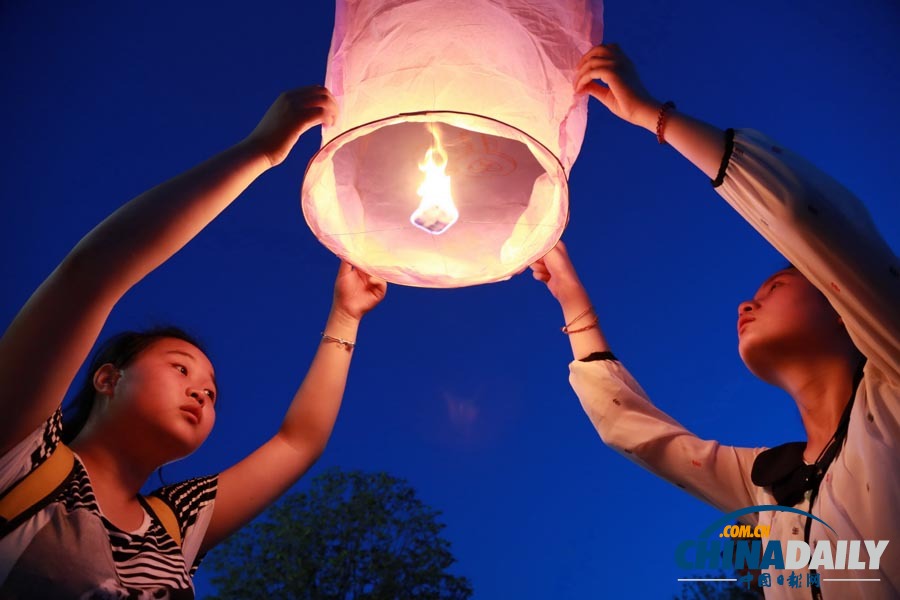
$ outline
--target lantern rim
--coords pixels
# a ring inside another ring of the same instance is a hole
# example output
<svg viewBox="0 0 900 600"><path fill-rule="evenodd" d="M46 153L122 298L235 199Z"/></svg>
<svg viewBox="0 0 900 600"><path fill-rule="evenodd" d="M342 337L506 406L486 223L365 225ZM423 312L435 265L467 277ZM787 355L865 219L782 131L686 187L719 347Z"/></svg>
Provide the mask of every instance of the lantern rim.
<svg viewBox="0 0 900 600"><path fill-rule="evenodd" d="M373 132L385 127L405 122L411 117L417 122L427 122L423 117L435 116L456 117L472 117L479 121L494 124L498 129L490 131L489 135L495 135L504 130L512 135L502 136L523 143L545 171L556 179L564 197L565 215L557 234L552 235L553 242L535 261L546 255L561 238L569 223L570 211L568 194L569 184L569 175L559 157L544 144L524 130L499 119L477 113L465 111L429 109L428 110L398 113L361 123L345 130L326 141L307 163L301 188L301 208L308 227L315 233L316 229L306 211L306 200L310 171L323 160L322 156L334 155L340 148L361 136L361 131L371 128ZM410 287L445 289L467 287L508 280L523 269L517 268L504 273L480 280L461 283L421 283L413 281L400 281L386 278L389 282ZM339 252L316 234L317 241L341 259L355 265L352 257L343 252ZM432 119L449 125L483 133L487 132L462 126L450 119Z"/></svg>
<svg viewBox="0 0 900 600"><path fill-rule="evenodd" d="M322 153L329 149L334 143L359 130L379 123L405 117L415 117L434 114L469 116L499 124L524 136L532 143L553 158L562 174L567 187L568 185L569 175L558 156L544 144L520 128L498 119L481 114L464 111L431 109L423 111L404 112L376 119L356 125L343 131L323 144L309 160L304 172L304 180L311 166Z"/></svg>

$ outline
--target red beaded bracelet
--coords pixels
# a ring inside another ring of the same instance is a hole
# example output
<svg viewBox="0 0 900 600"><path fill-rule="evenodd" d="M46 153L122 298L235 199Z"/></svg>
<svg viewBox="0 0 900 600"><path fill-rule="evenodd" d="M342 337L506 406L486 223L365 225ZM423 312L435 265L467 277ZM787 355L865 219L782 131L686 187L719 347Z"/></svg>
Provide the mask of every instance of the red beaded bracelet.
<svg viewBox="0 0 900 600"><path fill-rule="evenodd" d="M656 130L657 139L659 144L665 144L666 142L664 135L664 128L667 114L670 109L676 108L674 101L666 101L660 108L658 115Z"/></svg>

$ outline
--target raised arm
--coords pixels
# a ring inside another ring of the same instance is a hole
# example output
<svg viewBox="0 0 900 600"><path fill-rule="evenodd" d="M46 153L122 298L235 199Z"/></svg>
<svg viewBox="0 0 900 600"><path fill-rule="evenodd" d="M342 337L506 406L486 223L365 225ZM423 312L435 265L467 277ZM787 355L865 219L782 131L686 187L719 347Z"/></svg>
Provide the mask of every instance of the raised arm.
<svg viewBox="0 0 900 600"><path fill-rule="evenodd" d="M599 323L599 319L587 293L579 278L569 257L564 243L560 241L548 254L531 266L534 278L546 284L548 289L560 304L567 330L573 332L568 335L574 359L579 360L585 358L594 353L610 351Z"/></svg>
<svg viewBox="0 0 900 600"><path fill-rule="evenodd" d="M335 284L334 302L324 330L323 338L305 378L298 390L276 435L249 456L220 474L213 516L201 546L202 553L211 548L260 513L280 496L308 470L324 450L333 428L341 404L354 347L344 342L355 343L361 317L383 299L386 292L386 282L342 263Z"/></svg>
<svg viewBox="0 0 900 600"><path fill-rule="evenodd" d="M881 373L900 386L900 261L878 232L863 204L847 189L812 164L759 132L748 130L722 130L675 110L667 113L663 131L665 140L711 179L718 193L746 220L825 295L842 318L856 346ZM583 57L575 83L576 90L592 94L614 114L655 134L661 103L647 92L630 60L616 45L595 47Z"/></svg>
<svg viewBox="0 0 900 600"><path fill-rule="evenodd" d="M762 449L740 448L722 445L715 441L700 439L655 406L637 382L613 355L600 329L594 311L584 312L592 306L588 296L577 275L564 245L560 242L550 253L532 267L534 278L547 284L550 291L560 303L570 333L569 338L575 360L570 365L570 382L585 411L604 443L639 465L727 513L743 506L758 504L763 491L753 485L750 477L753 461Z"/></svg>
<svg viewBox="0 0 900 600"><path fill-rule="evenodd" d="M38 288L17 315L0 340L0 411L5 416L0 422L0 455L8 450L40 425L59 405L77 371L90 350L115 303L132 286L178 251L233 201L260 174L283 161L301 134L315 125L334 118L337 105L326 89L315 85L280 95L248 138L189 171L132 199L87 234Z"/></svg>
<svg viewBox="0 0 900 600"><path fill-rule="evenodd" d="M579 64L575 82L576 92L588 93L599 101L616 116L632 124L643 128L655 135L660 111L663 104L651 95L641 81L634 64L616 44L596 46L583 56ZM664 140L673 147L711 179L715 178L721 165L726 143L725 131L721 129L688 116L676 109L667 113L664 125Z"/></svg>

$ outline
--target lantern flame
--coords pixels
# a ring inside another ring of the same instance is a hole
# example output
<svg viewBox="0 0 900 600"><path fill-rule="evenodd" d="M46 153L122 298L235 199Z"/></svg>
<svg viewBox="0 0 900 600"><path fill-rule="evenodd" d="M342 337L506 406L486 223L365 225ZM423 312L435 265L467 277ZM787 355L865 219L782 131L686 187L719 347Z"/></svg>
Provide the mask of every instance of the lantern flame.
<svg viewBox="0 0 900 600"><path fill-rule="evenodd" d="M438 235L448 230L457 220L459 216L459 212L453 201L451 193L451 178L444 172L448 161L446 152L443 147L435 125L429 125L433 138L433 146L426 151L424 161L419 164L419 170L425 174L424 179L417 190L417 194L422 198L420 204L410 217L410 222L415 226L430 234ZM436 156L439 162L434 162Z"/></svg>

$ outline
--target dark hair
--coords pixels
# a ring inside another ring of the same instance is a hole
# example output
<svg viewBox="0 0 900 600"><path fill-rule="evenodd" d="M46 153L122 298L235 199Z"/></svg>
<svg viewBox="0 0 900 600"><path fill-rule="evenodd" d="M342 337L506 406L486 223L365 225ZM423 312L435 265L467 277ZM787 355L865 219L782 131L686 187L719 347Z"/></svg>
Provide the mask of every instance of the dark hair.
<svg viewBox="0 0 900 600"><path fill-rule="evenodd" d="M858 356L859 360L865 361L866 357L856 344L856 343L850 335L846 327L846 323L842 322L844 331L848 340ZM789 262L780 270L783 271L792 269L798 272L802 276L809 281L805 274L797 267ZM836 314L839 314L823 291L814 286L813 286L821 297L825 300Z"/></svg>
<svg viewBox="0 0 900 600"><path fill-rule="evenodd" d="M63 443L69 444L76 438L83 428L93 408L96 391L93 384L93 376L102 365L109 363L118 368L124 368L133 362L144 350L157 341L167 338L175 338L189 343L206 353L202 346L190 335L183 330L173 326L163 326L141 331L127 331L114 335L103 343L96 351L89 364L85 379L80 389L64 409L64 423L61 438Z"/></svg>

